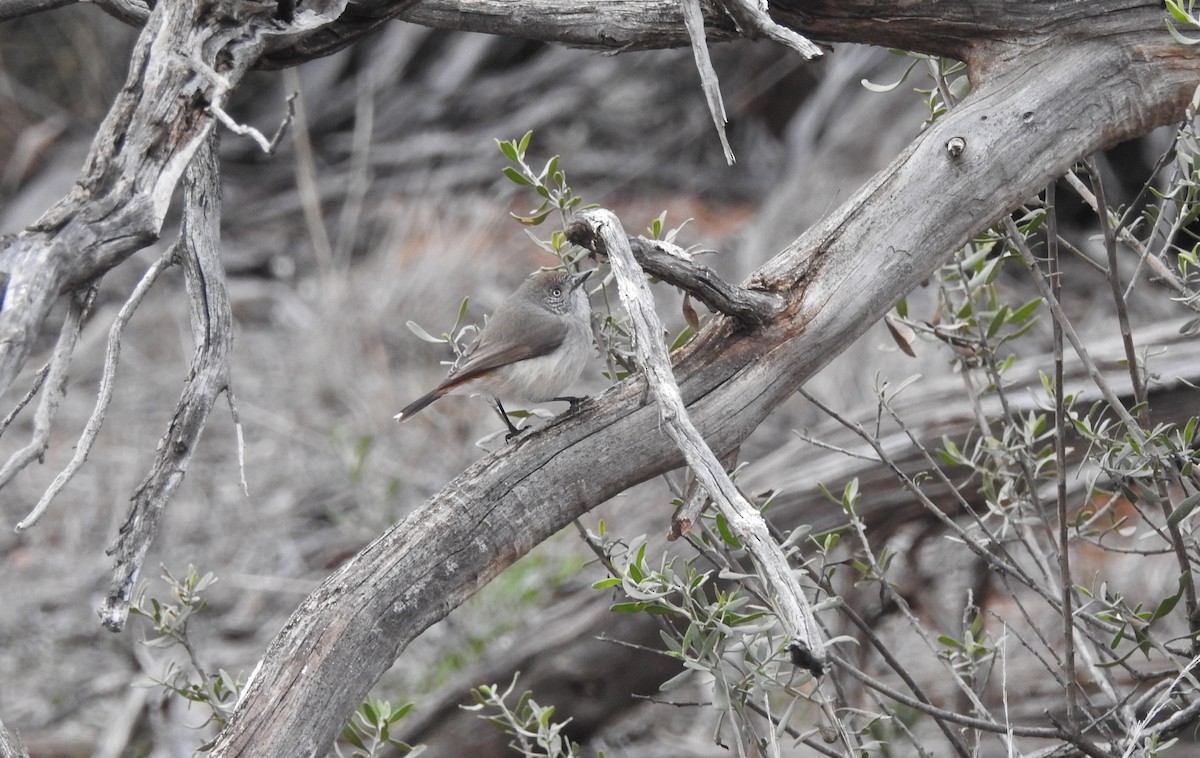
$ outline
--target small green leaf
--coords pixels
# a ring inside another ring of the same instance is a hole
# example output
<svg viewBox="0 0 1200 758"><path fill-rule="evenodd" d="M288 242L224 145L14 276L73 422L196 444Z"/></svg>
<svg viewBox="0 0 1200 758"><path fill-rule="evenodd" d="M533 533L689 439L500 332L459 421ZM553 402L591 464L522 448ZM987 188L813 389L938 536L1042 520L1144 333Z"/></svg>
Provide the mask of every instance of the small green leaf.
<svg viewBox="0 0 1200 758"><path fill-rule="evenodd" d="M557 154L549 159L538 176L539 182L544 182L547 177L552 176L557 172L560 158Z"/></svg>
<svg viewBox="0 0 1200 758"><path fill-rule="evenodd" d="M368 722L373 724L378 722L378 714L373 704L369 700L363 702L361 706L361 710Z"/></svg>
<svg viewBox="0 0 1200 758"><path fill-rule="evenodd" d="M1009 306L1006 304L999 309L991 319L988 325L987 334L988 339L993 339L999 331L1001 327L1005 325L1009 316Z"/></svg>
<svg viewBox="0 0 1200 758"><path fill-rule="evenodd" d="M1148 620L1152 622L1167 615L1174 609L1184 593L1185 578L1180 577L1178 591L1173 595L1163 599L1155 610L1150 616Z"/></svg>
<svg viewBox="0 0 1200 758"><path fill-rule="evenodd" d="M515 183L522 186L535 186L534 182L528 178L517 169L507 165L502 171L505 176Z"/></svg>
<svg viewBox="0 0 1200 758"><path fill-rule="evenodd" d="M1041 298L1036 298L1031 300L1013 312L1010 317L1010 321L1017 324L1022 324L1041 306L1042 302Z"/></svg>
<svg viewBox="0 0 1200 758"><path fill-rule="evenodd" d="M722 515L717 514L715 518L715 525L722 540L727 545L735 549L739 549L742 545L733 534L729 528L727 521Z"/></svg>
<svg viewBox="0 0 1200 758"><path fill-rule="evenodd" d="M533 215L525 217L520 216L516 214L510 214L517 222L527 226L535 226L540 224L549 216L553 209L548 208L543 211L537 212Z"/></svg>
<svg viewBox="0 0 1200 758"><path fill-rule="evenodd" d="M1166 24L1168 32L1175 40L1181 44L1189 46L1200 43L1200 39L1193 39L1183 36L1168 20Z"/></svg>
<svg viewBox="0 0 1200 758"><path fill-rule="evenodd" d="M636 613L640 612L646 608L648 604L641 602L628 602L624 603L618 603L610 606L610 611L616 613Z"/></svg>
<svg viewBox="0 0 1200 758"><path fill-rule="evenodd" d="M515 162L519 161L517 149L514 143L510 141L506 141L496 140L498 147L508 160Z"/></svg>
<svg viewBox="0 0 1200 758"><path fill-rule="evenodd" d="M665 692L678 688L687 682L692 676L693 671L685 669L664 682L659 686L659 690Z"/></svg>
<svg viewBox="0 0 1200 758"><path fill-rule="evenodd" d="M521 138L517 148L519 153L522 155L526 152L532 136L533 131L529 130Z"/></svg>
<svg viewBox="0 0 1200 758"><path fill-rule="evenodd" d="M686 326L673 341L668 351L674 351L688 342L695 334L695 330L688 326Z"/></svg>
<svg viewBox="0 0 1200 758"><path fill-rule="evenodd" d="M1176 526L1193 511L1200 502L1200 493L1196 493L1186 498L1177 505L1169 516L1167 522L1169 526Z"/></svg>
<svg viewBox="0 0 1200 758"><path fill-rule="evenodd" d="M1166 7L1170 15L1178 22L1187 25L1193 22L1176 0L1165 0Z"/></svg>

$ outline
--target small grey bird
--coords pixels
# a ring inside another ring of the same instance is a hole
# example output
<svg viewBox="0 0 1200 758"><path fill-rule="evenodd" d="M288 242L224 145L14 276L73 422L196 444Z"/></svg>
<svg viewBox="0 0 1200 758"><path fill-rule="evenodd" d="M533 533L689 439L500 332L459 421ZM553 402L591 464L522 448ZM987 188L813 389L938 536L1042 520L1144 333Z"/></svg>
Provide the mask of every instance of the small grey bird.
<svg viewBox="0 0 1200 758"><path fill-rule="evenodd" d="M581 375L592 349L589 300L582 285L591 270L577 274L555 271L542 271L529 276L516 291L498 307L464 357L464 362L453 369L436 388L408 405L394 419L404 421L444 395L491 395L510 430L510 438L518 433L500 405L500 397L521 401L576 400L559 394Z"/></svg>

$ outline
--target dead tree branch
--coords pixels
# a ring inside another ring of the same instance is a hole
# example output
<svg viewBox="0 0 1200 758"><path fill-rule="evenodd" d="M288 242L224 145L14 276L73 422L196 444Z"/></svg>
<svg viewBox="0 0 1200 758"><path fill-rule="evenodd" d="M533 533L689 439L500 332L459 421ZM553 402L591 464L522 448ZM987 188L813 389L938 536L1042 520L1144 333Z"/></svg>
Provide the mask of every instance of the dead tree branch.
<svg viewBox="0 0 1200 758"><path fill-rule="evenodd" d="M776 604L776 612L797 651L793 656L803 662L797 664L818 677L823 673L826 656L819 629L809 603L798 583L779 544L772 539L761 513L751 505L736 487L722 464L691 421L672 374L666 346L662 339L663 329L654 310L653 298L643 272L637 265L622 225L611 211L594 209L581 212L580 219L590 230L587 240L589 248L607 257L615 274L622 303L632 322L639 367L659 408L660 421L688 464L768 583L766 596Z"/></svg>
<svg viewBox="0 0 1200 758"><path fill-rule="evenodd" d="M712 310L730 316L747 329L766 324L782 310L787 302L781 295L733 285L725 281L709 268L686 257L674 254L658 241L631 236L628 241L638 265L646 272L689 293ZM575 242L572 237L574 225L570 225L566 231L567 238Z"/></svg>
<svg viewBox="0 0 1200 758"><path fill-rule="evenodd" d="M48 367L45 380L42 385L44 391L35 413L33 433L30 442L12 455L0 470L0 488L4 487L18 473L35 460L40 460L48 446L53 424L61 400L66 391L69 367L84 319L91 307L95 294L95 289L90 287L73 295Z"/></svg>
<svg viewBox="0 0 1200 758"><path fill-rule="evenodd" d="M50 503L80 469L86 460L104 420L116 386L115 381L121 341L125 326L144 297L161 272L173 263L174 253L170 250L150 267L116 316L110 329L102 377L97 402L80 438L71 461L56 477L33 509L16 527L16 531L22 531L34 525L43 515ZM8 481L0 475L0 488Z"/></svg>
<svg viewBox="0 0 1200 758"><path fill-rule="evenodd" d="M129 77L99 129L82 172L72 191L23 232L0 242L0 271L8 276L0 318L0 393L9 387L26 360L38 329L60 294L90 283L157 238L177 183L215 122L208 105L220 102L270 45L287 44L339 16L345 0L322 0L306 4L307 12L286 30L270 17L270 7L225 0L188 0L184 2L158 3L135 45Z"/></svg>
<svg viewBox="0 0 1200 758"><path fill-rule="evenodd" d="M220 205L219 169L215 153L215 136L210 136L186 171L185 214L180 237L176 247L184 271L189 300L192 333L196 349L181 398L149 474L135 492L126 520L110 553L117 556L109 593L100 612L104 627L118 631L125 623L135 584L166 505L182 481L209 414L218 396L229 388L232 335L232 311L219 255Z"/></svg>

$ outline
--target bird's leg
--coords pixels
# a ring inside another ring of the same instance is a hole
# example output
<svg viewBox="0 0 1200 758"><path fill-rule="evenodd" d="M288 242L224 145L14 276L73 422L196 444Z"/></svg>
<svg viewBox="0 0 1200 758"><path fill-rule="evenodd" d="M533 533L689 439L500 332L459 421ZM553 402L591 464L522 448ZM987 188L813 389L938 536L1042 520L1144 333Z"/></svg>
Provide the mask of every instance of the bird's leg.
<svg viewBox="0 0 1200 758"><path fill-rule="evenodd" d="M494 406L496 410L510 431L505 438L507 442L511 441L522 433L525 428L518 428L513 424L498 398L493 398Z"/></svg>

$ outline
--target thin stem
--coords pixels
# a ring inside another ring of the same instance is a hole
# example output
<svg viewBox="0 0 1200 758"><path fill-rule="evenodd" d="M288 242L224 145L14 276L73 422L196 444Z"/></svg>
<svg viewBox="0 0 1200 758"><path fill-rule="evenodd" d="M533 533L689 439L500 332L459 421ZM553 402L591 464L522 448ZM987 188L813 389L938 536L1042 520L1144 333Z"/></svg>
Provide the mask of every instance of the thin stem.
<svg viewBox="0 0 1200 758"><path fill-rule="evenodd" d="M1103 233L1109 271L1108 279L1112 292L1121 335L1133 389L1135 404L1139 410L1139 421L1146 424L1146 392L1141 369L1138 362L1126 305L1126 301L1121 289L1117 260L1116 237L1109 213L1102 179L1093 157L1086 160L1087 169L1092 179L1096 204L1096 210Z"/></svg>
<svg viewBox="0 0 1200 758"><path fill-rule="evenodd" d="M1032 280L1082 363L1088 372L1090 378L1110 408L1120 419L1128 435L1144 450L1151 454L1151 449L1141 428L1112 389L1089 354L1046 281L1031 250L1020 234L1011 218L1004 218L1004 224L1011 240L1016 246L1027 266L1034 273ZM1200 624L1196 591L1189 559L1178 526L1167 521L1167 526L1171 543L1174 547L1185 590L1185 598L1190 630L1194 632ZM1163 506L1169 515L1170 505L1168 500L1162 499ZM1200 644L1199 639L1193 644Z"/></svg>
<svg viewBox="0 0 1200 758"><path fill-rule="evenodd" d="M844 673L868 687L903 705L931 716L936 716L946 721L989 733L1026 737L1053 739L1061 736L1059 729L1048 727L1035 727L1019 726L967 716L930 705L883 684L856 668L847 661L836 655L831 655L830 659L837 667L838 671Z"/></svg>
<svg viewBox="0 0 1200 758"><path fill-rule="evenodd" d="M1078 729L1079 707L1076 680L1073 611L1073 585L1070 567L1069 544L1069 528L1067 508L1066 459L1065 433L1067 421L1064 390L1065 379L1062 325L1055 318L1052 333L1054 362L1055 442L1058 533L1058 565L1059 569L1064 648L1063 661L1068 724L1073 731ZM1057 230L1056 181L1051 181L1046 188L1046 231L1051 290L1055 300L1060 300L1062 283ZM1110 271L1115 265L1115 260L1110 256Z"/></svg>
<svg viewBox="0 0 1200 758"><path fill-rule="evenodd" d="M892 652L888 644L881 639L870 625L847 603L843 603L839 608L851 622L877 651L892 670L902 679L904 683L919 701L930 708L934 708L931 701L920 686L897 657ZM938 715L931 713L935 723L960 756L969 757L971 753L959 734L950 727L949 723ZM812 578L817 581L832 595L836 594L826 579L813 572Z"/></svg>
<svg viewBox="0 0 1200 758"><path fill-rule="evenodd" d="M126 324L160 274L175 262L177 251L173 245L153 264L149 267L118 313L110 327L98 397L92 412L76 445L73 457L64 469L60 471L34 508L16 527L16 531L22 531L34 525L44 514L53 500L84 465L105 419L115 389L121 342Z"/></svg>

